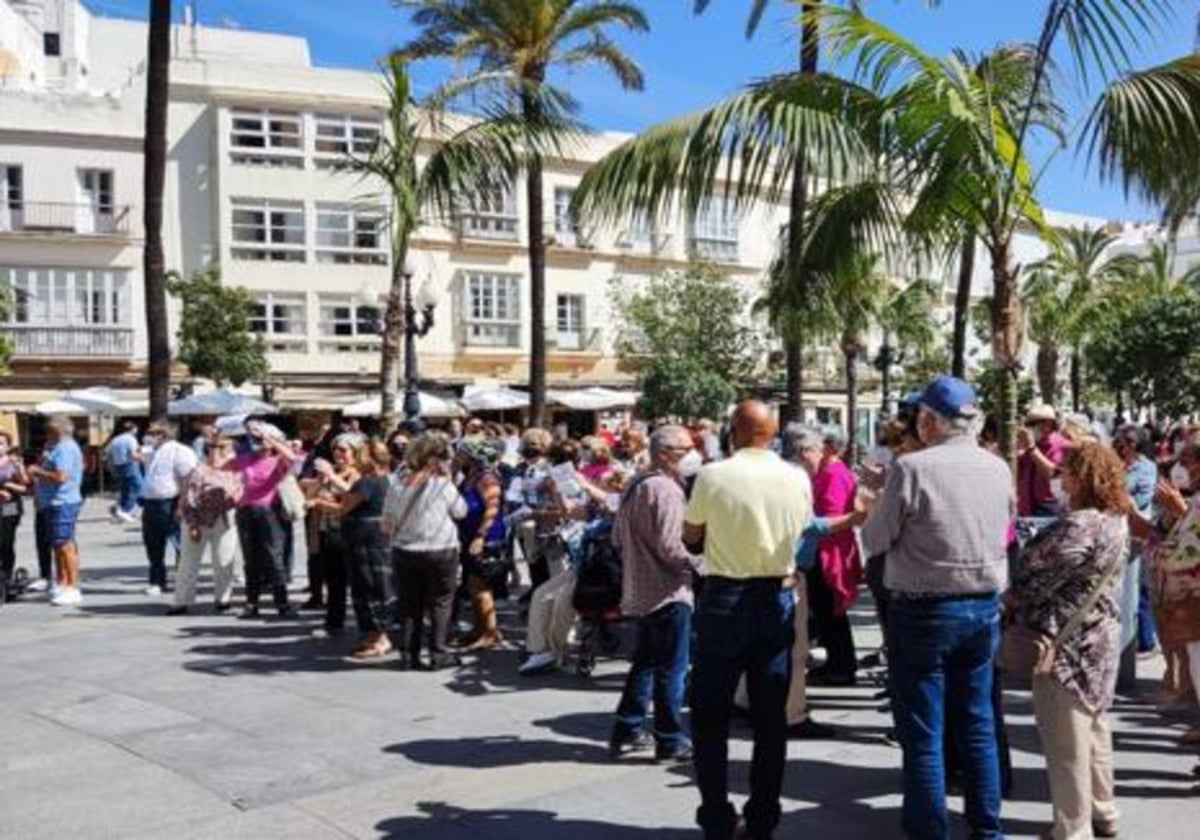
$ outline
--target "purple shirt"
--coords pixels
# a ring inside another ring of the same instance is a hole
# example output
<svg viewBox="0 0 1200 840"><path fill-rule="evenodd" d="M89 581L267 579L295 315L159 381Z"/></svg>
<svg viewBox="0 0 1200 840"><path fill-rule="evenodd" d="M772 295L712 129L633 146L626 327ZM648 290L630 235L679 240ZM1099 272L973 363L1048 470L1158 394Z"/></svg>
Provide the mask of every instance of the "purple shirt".
<svg viewBox="0 0 1200 840"><path fill-rule="evenodd" d="M1026 517L1034 516L1038 507L1057 504L1052 490L1050 479L1044 477L1033 462L1033 453L1028 453L1019 460L1017 469L1018 511L1019 516ZM1056 431L1042 437L1036 445L1036 449L1053 463L1056 468L1060 467L1071 445L1069 440Z"/></svg>

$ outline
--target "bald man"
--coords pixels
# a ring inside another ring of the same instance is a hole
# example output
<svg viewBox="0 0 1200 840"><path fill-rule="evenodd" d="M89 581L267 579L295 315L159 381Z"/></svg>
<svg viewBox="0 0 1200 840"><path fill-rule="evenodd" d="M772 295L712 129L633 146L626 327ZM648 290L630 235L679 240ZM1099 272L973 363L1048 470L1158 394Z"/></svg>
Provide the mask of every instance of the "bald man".
<svg viewBox="0 0 1200 840"><path fill-rule="evenodd" d="M685 517L685 542L704 544L703 583L695 614L697 637L693 674L692 722L695 766L702 799L696 818L707 839L724 840L739 831L737 814L728 800L727 760L730 711L739 678L745 672L749 697L749 714L754 733L750 797L743 811L745 833L751 837L769 837L780 821L780 794L786 757L787 733L786 709L794 632L793 568L795 547L812 514L811 485L804 473L783 461L771 450L778 429L771 409L759 401L739 405L732 421L733 458L705 466L699 473Z"/></svg>

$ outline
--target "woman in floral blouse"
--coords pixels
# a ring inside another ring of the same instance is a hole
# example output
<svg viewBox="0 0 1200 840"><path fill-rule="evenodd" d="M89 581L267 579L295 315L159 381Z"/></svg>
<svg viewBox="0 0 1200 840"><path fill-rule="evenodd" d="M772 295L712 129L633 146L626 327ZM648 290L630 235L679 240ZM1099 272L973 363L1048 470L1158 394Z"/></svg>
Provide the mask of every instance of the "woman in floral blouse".
<svg viewBox="0 0 1200 840"><path fill-rule="evenodd" d="M1097 443L1085 443L1071 451L1064 462L1062 480L1069 512L1026 545L1024 561L1009 597L1027 627L1055 639L1100 586L1100 593L1072 633L1058 640L1050 673L1034 675L1032 687L1035 717L1047 763L1054 818L1053 830L1045 836L1061 840L1116 836L1112 736L1106 713L1114 698L1121 644L1119 596L1129 539L1126 517L1131 508L1121 462L1113 452Z"/></svg>

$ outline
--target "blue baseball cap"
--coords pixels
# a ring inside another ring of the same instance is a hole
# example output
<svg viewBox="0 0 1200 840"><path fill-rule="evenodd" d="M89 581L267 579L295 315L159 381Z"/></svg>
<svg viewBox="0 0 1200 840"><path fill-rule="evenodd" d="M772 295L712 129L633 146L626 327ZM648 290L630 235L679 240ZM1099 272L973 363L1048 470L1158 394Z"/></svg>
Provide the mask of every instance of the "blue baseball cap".
<svg viewBox="0 0 1200 840"><path fill-rule="evenodd" d="M975 417L979 412L977 395L973 387L961 379L946 375L942 375L933 380L921 394L919 404L936 412L940 415L949 419Z"/></svg>

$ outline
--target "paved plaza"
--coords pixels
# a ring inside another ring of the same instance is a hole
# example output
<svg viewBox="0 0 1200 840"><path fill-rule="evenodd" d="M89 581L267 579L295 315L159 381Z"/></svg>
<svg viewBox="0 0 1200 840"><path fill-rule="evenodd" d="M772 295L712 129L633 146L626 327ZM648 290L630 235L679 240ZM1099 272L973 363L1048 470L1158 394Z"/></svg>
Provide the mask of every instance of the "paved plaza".
<svg viewBox="0 0 1200 840"><path fill-rule="evenodd" d="M590 680L570 674L518 679L516 650L486 653L440 674L400 672L391 664L355 667L342 659L353 641L323 642L309 637L319 619L246 621L207 614L166 619L167 600L144 597L145 563L137 531L108 524L93 501L81 526L86 604L80 609L55 609L33 597L0 608L0 836L7 838L376 838L678 838L698 836L692 821L697 799L690 768L608 760L605 745L624 665L603 660ZM900 751L884 739L889 721L872 698L876 686L815 690L811 693L819 719L837 726L844 737L832 741L791 743L780 837L884 838L898 836ZM1188 793L1195 758L1173 745L1183 720L1165 718L1123 697L1116 708L1118 790L1126 839L1192 840L1200 835L1200 796ZM1016 797L1004 807L1010 836L1036 836L1050 816L1028 696L1014 691L1007 704L1016 765ZM732 788L740 798L746 793L750 737L743 724L731 745ZM860 652L879 639L864 609L857 635ZM33 543L28 521L19 540L22 562L29 566ZM1141 690L1151 689L1160 663L1143 661Z"/></svg>

